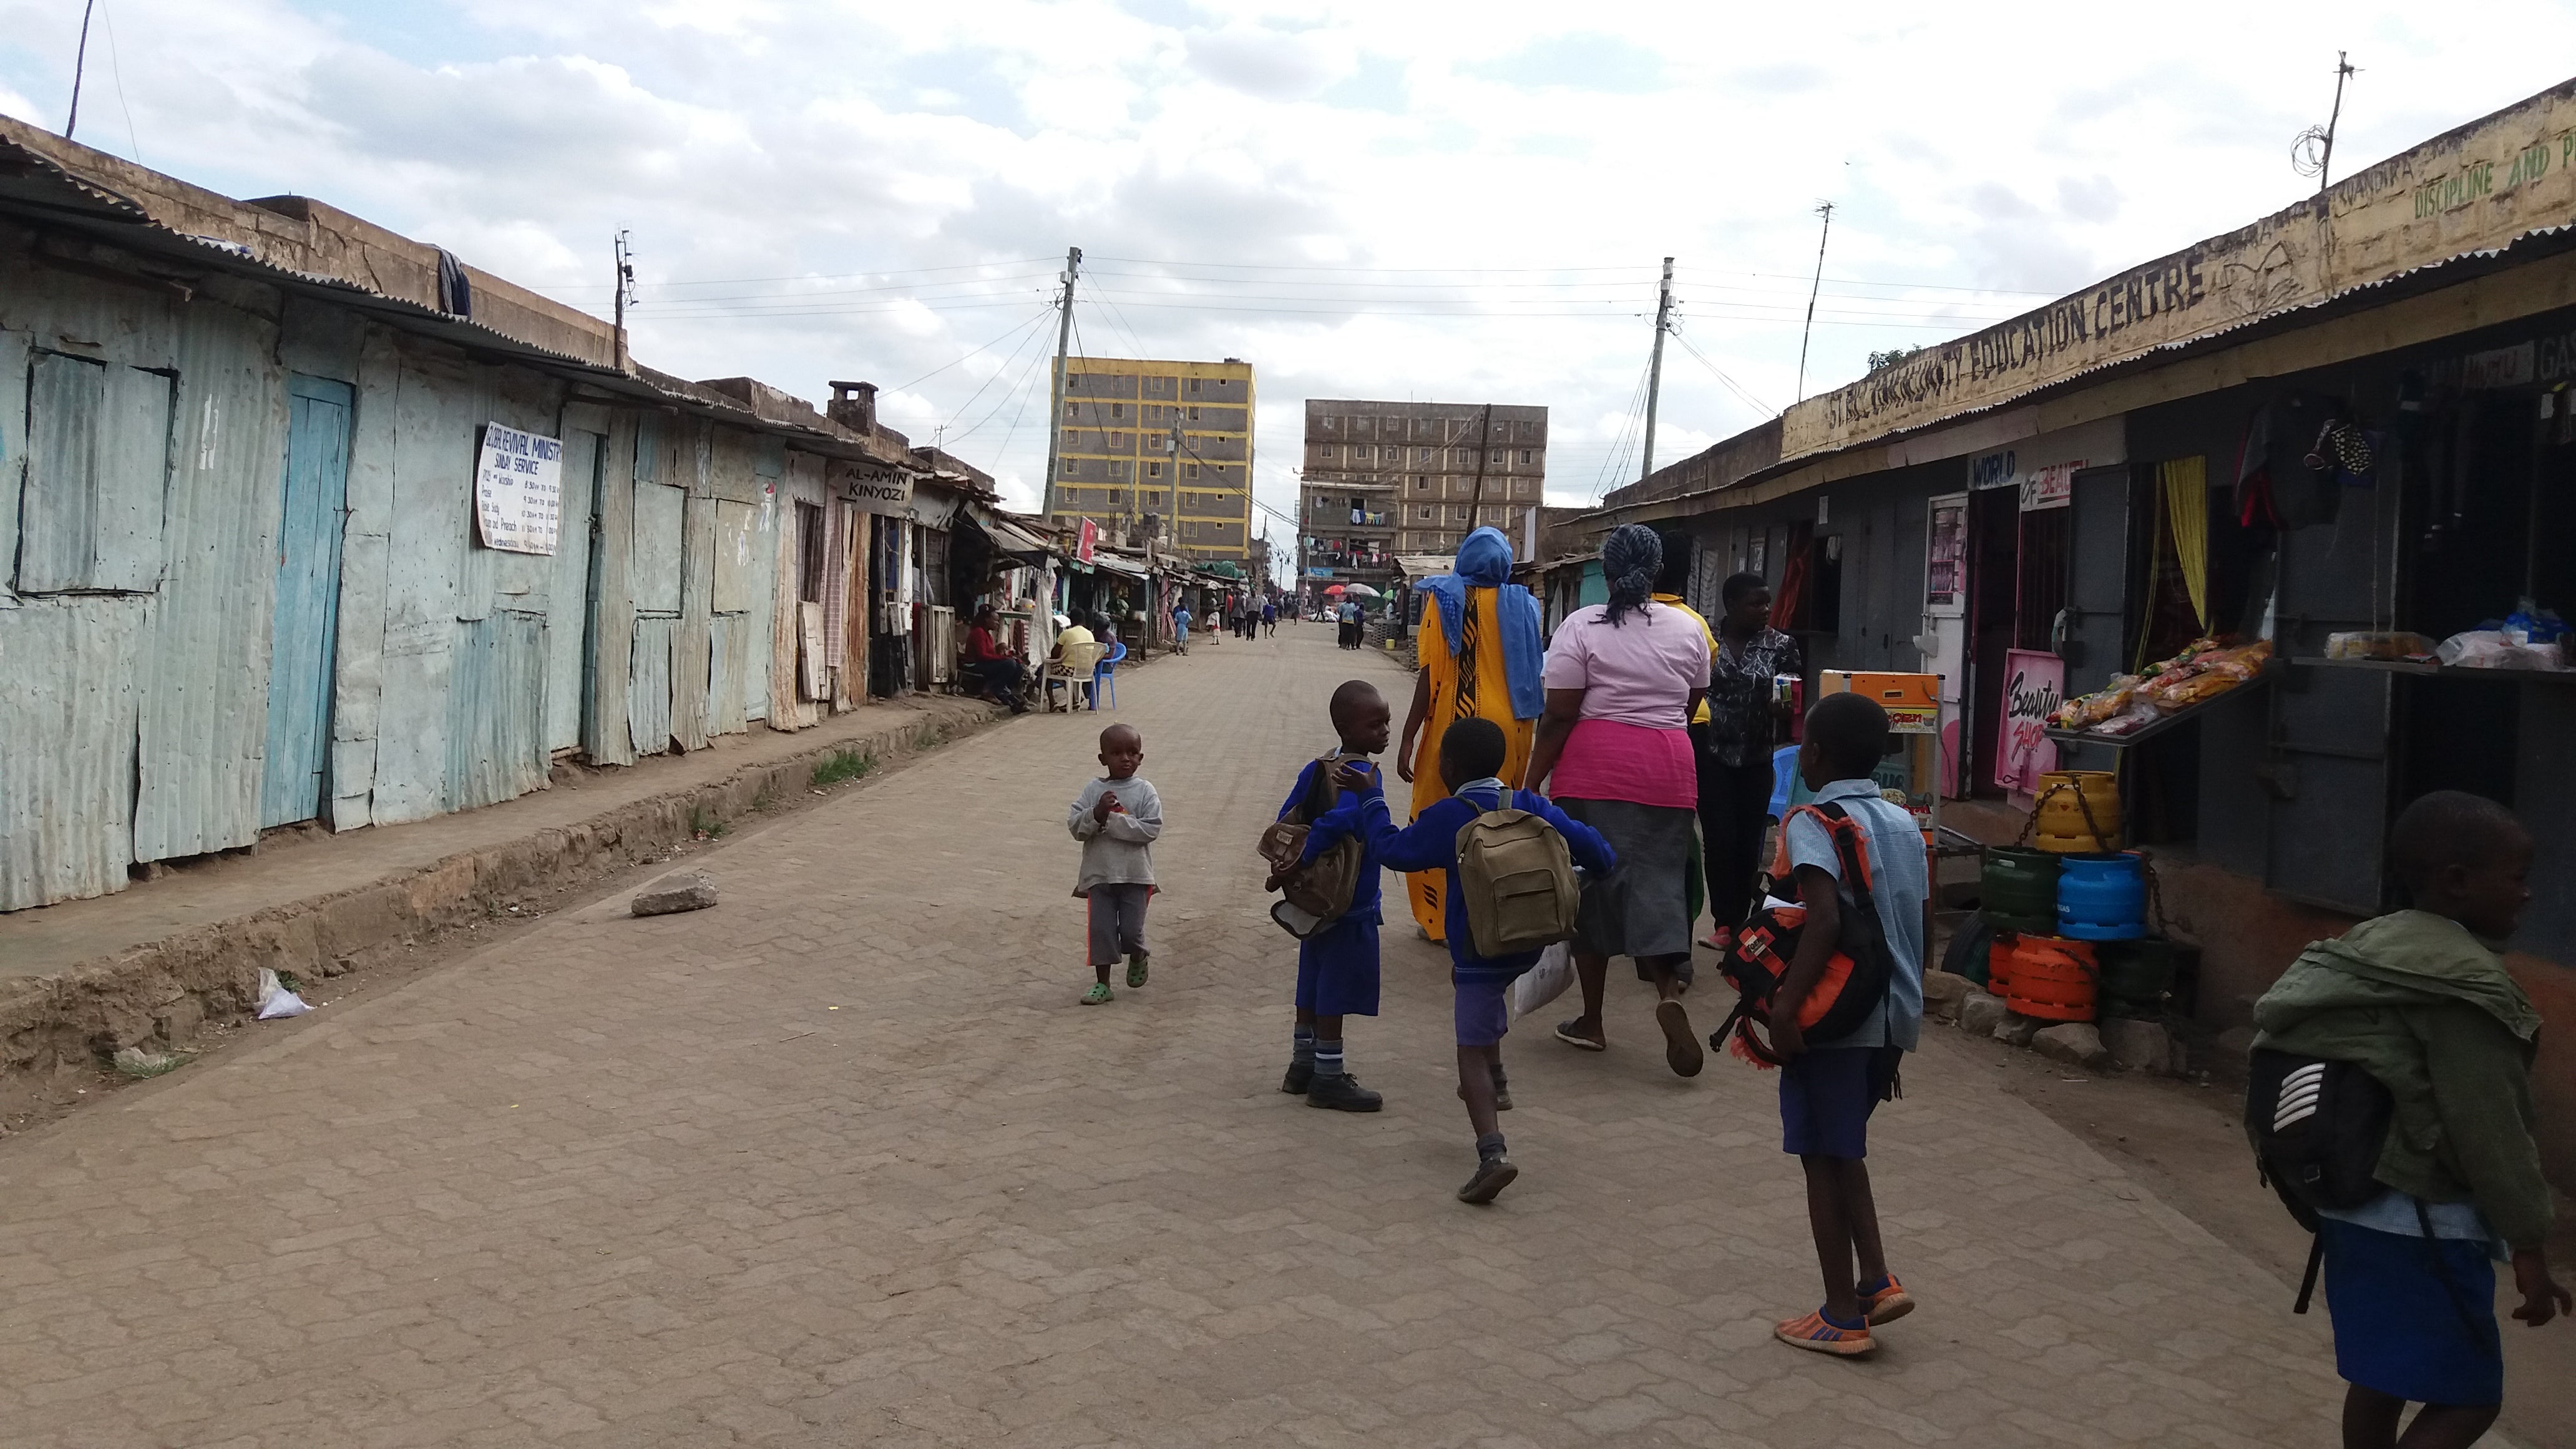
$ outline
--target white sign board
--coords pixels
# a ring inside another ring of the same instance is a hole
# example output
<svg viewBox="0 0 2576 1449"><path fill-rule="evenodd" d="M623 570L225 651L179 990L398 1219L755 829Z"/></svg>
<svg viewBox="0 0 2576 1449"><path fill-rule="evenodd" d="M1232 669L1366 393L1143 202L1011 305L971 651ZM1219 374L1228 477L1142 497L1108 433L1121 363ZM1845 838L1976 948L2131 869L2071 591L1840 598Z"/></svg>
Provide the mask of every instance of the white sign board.
<svg viewBox="0 0 2576 1449"><path fill-rule="evenodd" d="M2125 462L2125 439L2120 419L2113 418L2024 440L2011 447L1973 455L1970 460L1970 484L1975 489L2010 487L2018 489L2020 511L2026 512L2070 506L2073 474L2087 468Z"/></svg>
<svg viewBox="0 0 2576 1449"><path fill-rule="evenodd" d="M552 556L559 540L562 441L491 422L483 430L475 482L477 512L482 540L488 548Z"/></svg>

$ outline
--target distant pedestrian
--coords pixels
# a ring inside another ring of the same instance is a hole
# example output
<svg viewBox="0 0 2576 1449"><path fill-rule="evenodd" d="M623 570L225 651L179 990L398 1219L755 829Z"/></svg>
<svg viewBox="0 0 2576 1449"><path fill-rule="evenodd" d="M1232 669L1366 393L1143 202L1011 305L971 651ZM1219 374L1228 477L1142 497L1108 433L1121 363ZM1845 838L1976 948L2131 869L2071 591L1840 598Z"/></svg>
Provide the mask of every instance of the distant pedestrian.
<svg viewBox="0 0 2576 1449"><path fill-rule="evenodd" d="M1164 826L1162 810L1155 787L1136 773L1144 757L1140 734L1124 723L1104 728L1099 738L1099 758L1106 775L1088 782L1067 812L1068 831L1084 845L1074 896L1087 899L1089 957L1097 982L1081 999L1084 1005L1111 1002L1110 970L1123 953L1127 961L1126 983L1132 990L1147 984L1149 958L1144 933L1146 906L1156 883L1151 848Z"/></svg>
<svg viewBox="0 0 2576 1449"><path fill-rule="evenodd" d="M1265 637L1274 637L1279 611L1275 599L1265 599L1261 609L1261 616Z"/></svg>
<svg viewBox="0 0 2576 1449"><path fill-rule="evenodd" d="M1909 811L1882 798L1872 776L1891 740L1886 712L1864 693L1830 695L1809 712L1798 764L1817 806L1838 806L1851 825L1861 880L1847 880L1834 828L1820 811L1802 808L1783 824L1784 847L1805 919L1798 943L1769 1005L1770 1044L1781 1061L1779 1095L1784 1151L1799 1156L1824 1290L1820 1309L1775 1326L1775 1337L1795 1347L1850 1357L1873 1350L1872 1329L1911 1312L1914 1303L1888 1268L1866 1160L1866 1126L1878 1103L1895 1095L1902 1055L1916 1048L1920 1029L1929 883L1923 837ZM1887 985L1857 1028L1832 1040L1807 1042L1800 1015L1847 940L1842 917L1867 899L1886 952Z"/></svg>
<svg viewBox="0 0 2576 1449"><path fill-rule="evenodd" d="M1364 846L1356 886L1343 913L1299 943L1291 1065L1282 1081L1282 1091L1304 1094L1309 1106L1356 1112L1380 1111L1382 1095L1361 1087L1347 1071L1343 1034L1345 1016L1377 1016L1380 994L1381 867L1367 846L1356 777L1342 772L1387 748L1393 713L1380 692L1365 680L1350 680L1336 689L1327 708L1337 740L1335 751L1305 764L1278 815L1278 821L1308 824L1306 864L1335 840L1361 838ZM1284 877L1275 861L1272 888Z"/></svg>
<svg viewBox="0 0 2576 1449"><path fill-rule="evenodd" d="M1510 788L1501 777L1510 748L1503 728L1490 719L1471 716L1450 724L1438 742L1438 768L1450 792L1414 817L1413 824L1400 831L1393 826L1378 778L1373 774L1352 782L1361 790L1361 815L1376 862L1398 871L1438 870L1446 874L1448 902L1460 901L1459 838L1467 826L1488 811L1510 808L1541 816L1562 835L1575 865L1602 875L1614 870L1616 858L1602 836L1536 794ZM1456 1196L1472 1205L1490 1203L1519 1173L1507 1155L1497 1113L1513 1106L1499 1048L1510 1023L1506 996L1511 982L1535 966L1542 952L1536 949L1490 958L1478 956L1466 921L1453 921L1446 937L1451 957L1459 1089L1475 1135L1479 1166ZM1310 853L1330 845L1333 831L1328 823L1308 839Z"/></svg>
<svg viewBox="0 0 2576 1449"><path fill-rule="evenodd" d="M2540 1016L2487 942L2511 938L2528 901L2534 838L2505 806L2460 791L2423 795L2396 817L2386 853L2413 907L2365 921L2337 939L2312 944L2255 1005L2256 1047L2358 1064L2393 1097L2393 1113L2371 1175L2386 1190L2357 1208L2316 1210L2338 1371L2349 1384L2342 1420L2345 1449L2392 1449L2407 1403L2422 1403L2401 1441L2408 1446L2468 1446L2498 1418L2504 1381L2501 1336L2494 1315L2494 1259L2509 1260L2522 1303L2512 1316L2535 1328L2572 1309L2570 1293L2551 1278L2544 1248L2555 1210L2533 1133L2537 1121L2529 1080Z"/></svg>
<svg viewBox="0 0 2576 1449"><path fill-rule="evenodd" d="M1173 612L1176 651L1185 655L1188 651L1189 631L1193 616L1184 603L1176 606Z"/></svg>
<svg viewBox="0 0 2576 1449"><path fill-rule="evenodd" d="M1357 650L1362 647L1363 635L1363 611L1357 601L1346 598L1337 607L1337 616L1340 627L1340 647L1350 650Z"/></svg>

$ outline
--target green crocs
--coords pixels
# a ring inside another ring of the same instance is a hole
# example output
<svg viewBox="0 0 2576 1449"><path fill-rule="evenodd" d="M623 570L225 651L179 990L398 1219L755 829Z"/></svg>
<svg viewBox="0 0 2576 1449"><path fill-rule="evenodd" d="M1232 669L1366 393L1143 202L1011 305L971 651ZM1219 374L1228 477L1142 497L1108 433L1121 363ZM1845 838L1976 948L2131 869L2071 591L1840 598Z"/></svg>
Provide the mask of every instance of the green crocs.
<svg viewBox="0 0 2576 1449"><path fill-rule="evenodd" d="M1142 988L1147 984L1148 974L1149 954L1142 952L1138 952L1131 955L1128 962L1126 974L1126 983L1131 989Z"/></svg>
<svg viewBox="0 0 2576 1449"><path fill-rule="evenodd" d="M1093 985L1080 1000L1080 1004L1087 1005L1107 1004L1113 1000L1113 992L1109 984L1102 982Z"/></svg>

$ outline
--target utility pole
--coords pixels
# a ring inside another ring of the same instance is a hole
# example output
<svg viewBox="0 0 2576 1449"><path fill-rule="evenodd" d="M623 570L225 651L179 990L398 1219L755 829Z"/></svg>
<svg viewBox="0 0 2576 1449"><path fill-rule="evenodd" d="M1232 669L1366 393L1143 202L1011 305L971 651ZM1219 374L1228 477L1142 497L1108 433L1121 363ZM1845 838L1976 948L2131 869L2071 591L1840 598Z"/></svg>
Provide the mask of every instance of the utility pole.
<svg viewBox="0 0 2576 1449"><path fill-rule="evenodd" d="M620 229L614 239L615 306L614 321L615 364L619 372L630 372L630 351L626 321L626 311L634 279L628 230Z"/></svg>
<svg viewBox="0 0 2576 1449"><path fill-rule="evenodd" d="M2339 121L2340 103L2346 79L2358 70L2348 63L2348 52L2338 51L2336 91L2328 125L2324 135L2319 167L2320 193L2327 191L2330 178L2331 155L2337 125Z"/></svg>
<svg viewBox="0 0 2576 1449"><path fill-rule="evenodd" d="M1060 303L1059 344L1054 366L1048 436L1050 440L1042 496L1044 514L1051 517L1055 510L1056 481L1060 468L1060 449L1063 430L1063 405L1066 386L1066 367L1077 276L1082 253L1079 246L1068 248L1066 266L1062 275L1063 291Z"/></svg>
<svg viewBox="0 0 2576 1449"><path fill-rule="evenodd" d="M1797 399L1803 400L1803 382L1808 356L1808 342L1812 332L1813 316L1821 284L1821 274L1834 204L1828 200L1820 203L1816 209L1823 222L1820 238L1818 260L1802 338L1797 388Z"/></svg>
<svg viewBox="0 0 2576 1449"><path fill-rule="evenodd" d="M1660 374L1666 333L1669 327L1674 258L1668 256L1663 259L1661 280L1650 369L1650 379L1645 421L1643 455L1640 482L1652 474L1660 388Z"/></svg>
<svg viewBox="0 0 2576 1449"><path fill-rule="evenodd" d="M1490 427L1493 404L1484 405L1480 427L1480 444L1478 452L1478 466L1471 496L1468 532L1473 532L1478 525L1488 460L1490 456Z"/></svg>
<svg viewBox="0 0 2576 1449"><path fill-rule="evenodd" d="M69 112L63 137L70 141L76 128L80 93L85 67L86 41L96 0L89 0L85 5L76 53L75 74L71 90Z"/></svg>

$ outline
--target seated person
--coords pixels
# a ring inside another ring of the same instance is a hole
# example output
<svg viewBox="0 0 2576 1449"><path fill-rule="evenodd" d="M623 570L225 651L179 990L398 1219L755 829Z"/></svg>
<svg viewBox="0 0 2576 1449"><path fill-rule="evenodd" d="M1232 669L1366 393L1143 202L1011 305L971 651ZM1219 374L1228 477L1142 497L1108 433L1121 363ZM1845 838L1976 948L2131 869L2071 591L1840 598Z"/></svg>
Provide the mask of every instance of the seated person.
<svg viewBox="0 0 2576 1449"><path fill-rule="evenodd" d="M962 670L979 695L1008 707L1014 714L1026 712L1027 706L1022 697L1026 676L1025 666L1000 643L1001 620L997 609L988 603L977 610L967 635Z"/></svg>

